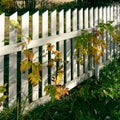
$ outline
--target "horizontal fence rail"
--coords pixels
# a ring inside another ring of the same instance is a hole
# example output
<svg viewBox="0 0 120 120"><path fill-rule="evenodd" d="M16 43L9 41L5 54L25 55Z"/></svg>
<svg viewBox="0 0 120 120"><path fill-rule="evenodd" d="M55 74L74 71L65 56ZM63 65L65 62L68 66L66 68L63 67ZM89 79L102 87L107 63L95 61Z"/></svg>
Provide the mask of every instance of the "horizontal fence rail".
<svg viewBox="0 0 120 120"><path fill-rule="evenodd" d="M81 29L86 29L90 32L92 32L96 25L103 21L106 23L108 21L114 21L116 25L120 20L120 6L108 6L110 7L90 8L82 9L78 10L76 9L72 11L69 9L66 13L62 9L59 13L55 10L49 14L49 11L44 12L40 17L38 11L31 16L29 16L29 12L26 12L23 16L18 16L17 12L12 15L6 19L4 13L0 15L0 29L1 27L0 34L0 85L7 83L7 90L5 93L8 97L3 106L9 106L13 104L19 104L19 108L23 107L22 106L22 101L27 101L25 102L30 103L28 108L32 108L39 104L41 104L51 99L47 95L46 97L44 90L45 86L51 83L51 75L55 72L56 68L54 67L50 69L47 66L48 60L53 56L50 56L46 49L46 43L53 43L56 49L62 51L62 58L64 61L68 61L68 63L64 63L64 75L61 83L65 85L69 90L75 87L80 83L86 79L94 75L98 76L101 66L109 62L112 57L112 55L118 52L118 45L110 42L110 38L107 34L103 36L106 40L107 48L104 52L104 56L101 57L101 64L99 65L94 64L92 57L88 61L88 56L85 57L85 64L81 65L77 62L74 56L74 48L75 38L81 34ZM19 20L21 27L21 32L22 36L26 36L26 37L30 36L32 40L28 46L28 49L32 49L34 53L34 61L38 61L44 65L41 72L42 78L42 83L40 83L34 87L30 83L26 78L27 73L20 73L20 63L23 57L22 52L21 54L22 48L17 46L21 45L18 41L18 35L16 31L11 31L9 25L11 20ZM10 41L4 42L7 38Z"/></svg>

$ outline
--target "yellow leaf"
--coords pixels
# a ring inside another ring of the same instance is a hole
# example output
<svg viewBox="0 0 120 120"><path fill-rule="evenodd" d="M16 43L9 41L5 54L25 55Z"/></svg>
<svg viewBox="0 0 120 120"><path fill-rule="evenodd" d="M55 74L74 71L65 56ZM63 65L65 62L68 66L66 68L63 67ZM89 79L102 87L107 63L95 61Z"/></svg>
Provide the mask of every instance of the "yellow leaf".
<svg viewBox="0 0 120 120"><path fill-rule="evenodd" d="M32 73L31 73L29 74L28 74L27 78L28 78L33 86L35 86L39 83L40 79L40 76L36 74Z"/></svg>
<svg viewBox="0 0 120 120"><path fill-rule="evenodd" d="M62 79L63 73L58 73L56 81L57 86L59 83L60 85L60 83Z"/></svg>
<svg viewBox="0 0 120 120"><path fill-rule="evenodd" d="M10 23L13 27L18 28L19 28L19 22L15 20L10 20Z"/></svg>
<svg viewBox="0 0 120 120"><path fill-rule="evenodd" d="M22 61L21 64L20 68L21 72L25 72L29 69L27 68L28 60L28 59L26 59Z"/></svg>

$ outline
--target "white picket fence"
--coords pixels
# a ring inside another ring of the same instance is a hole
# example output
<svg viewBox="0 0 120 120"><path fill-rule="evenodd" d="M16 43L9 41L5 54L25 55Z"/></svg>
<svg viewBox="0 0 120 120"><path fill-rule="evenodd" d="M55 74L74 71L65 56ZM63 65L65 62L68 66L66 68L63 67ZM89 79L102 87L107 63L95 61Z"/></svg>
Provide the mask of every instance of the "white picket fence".
<svg viewBox="0 0 120 120"><path fill-rule="evenodd" d="M48 54L46 50L46 43L53 43L59 50L63 52L63 60L68 61L68 64L64 63L64 71L65 71L63 79L62 84L65 84L67 88L71 89L75 87L84 80L94 75L95 73L96 77L99 73L99 70L106 62L110 60L113 54L117 52L118 46L111 43L106 36L107 48L101 61L101 65L93 65L92 59L88 62L87 58L85 61L85 66L76 63L76 60L74 56L74 40L80 33L81 29L87 29L92 30L93 27L103 20L104 22L111 21L115 21L116 25L120 20L120 6L108 6L110 7L90 8L82 9L78 10L76 9L72 11L70 9L65 13L63 9L59 13L55 10L49 14L49 11L44 12L42 15L42 23L40 23L41 19L39 15L39 11L38 11L32 15L32 33L30 33L29 26L30 28L30 17L28 12L21 16L21 21L22 35L26 36L32 35L32 40L28 46L28 48L33 49L35 56L34 61L39 61L44 63L42 74L42 85L40 84L35 87L31 86L25 76L25 74L21 73L19 81L17 76L19 76L17 72L19 68L17 64L18 56L22 59L22 55L20 54L21 48L16 46L18 45L17 40L17 35L16 31L9 31L9 45L4 45L4 39L6 38L5 33L6 24L5 17L4 13L0 15L0 71L0 85L2 85L6 82L8 83L7 90L6 94L8 95L8 99L6 101L6 107L14 103L19 102L19 103L27 97L31 103L28 107L33 107L44 102L49 100L49 96L45 96L44 88L48 83L48 67L46 67L48 60ZM9 17L9 20L18 20L18 14L17 12ZM8 65L7 70L4 66L6 58L8 61ZM42 30L42 36L40 39L39 34ZM53 73L55 68L50 71ZM10 73L5 73L5 71L8 71ZM29 90L30 86L33 89ZM47 34L50 33L50 35ZM87 67L90 66L90 68Z"/></svg>

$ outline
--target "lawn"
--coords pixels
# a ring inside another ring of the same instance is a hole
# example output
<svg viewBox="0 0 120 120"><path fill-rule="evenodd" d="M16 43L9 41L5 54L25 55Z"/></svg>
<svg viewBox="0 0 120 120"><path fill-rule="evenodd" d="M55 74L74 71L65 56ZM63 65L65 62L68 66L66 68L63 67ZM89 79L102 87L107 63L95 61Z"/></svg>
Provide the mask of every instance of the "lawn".
<svg viewBox="0 0 120 120"><path fill-rule="evenodd" d="M18 120L120 120L120 58L115 58L111 63L103 68L100 72L100 78L101 79L97 80L93 77L85 81L70 92L69 96L66 96L59 101L55 101L54 103L50 102L46 103L46 104L39 106L25 115L20 115L19 117L16 113L16 109L15 107L5 110L4 111L0 113L0 120L17 120L18 117Z"/></svg>

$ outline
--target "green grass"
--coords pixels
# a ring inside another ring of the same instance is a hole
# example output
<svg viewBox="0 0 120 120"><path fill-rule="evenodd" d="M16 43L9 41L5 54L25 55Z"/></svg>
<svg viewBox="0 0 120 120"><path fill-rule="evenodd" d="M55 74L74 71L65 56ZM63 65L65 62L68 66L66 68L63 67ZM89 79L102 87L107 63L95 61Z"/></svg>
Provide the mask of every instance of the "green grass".
<svg viewBox="0 0 120 120"><path fill-rule="evenodd" d="M25 115L19 116L19 117L15 114L16 108L12 109L6 110L0 114L0 120L4 119L5 120L17 120L17 118L19 118L18 120L120 120L120 59L115 59L115 60L101 70L100 75L100 79L96 80L94 77L87 80L74 89L70 91L70 95L63 98L59 101L55 101L54 103L49 102L44 105L39 106Z"/></svg>

